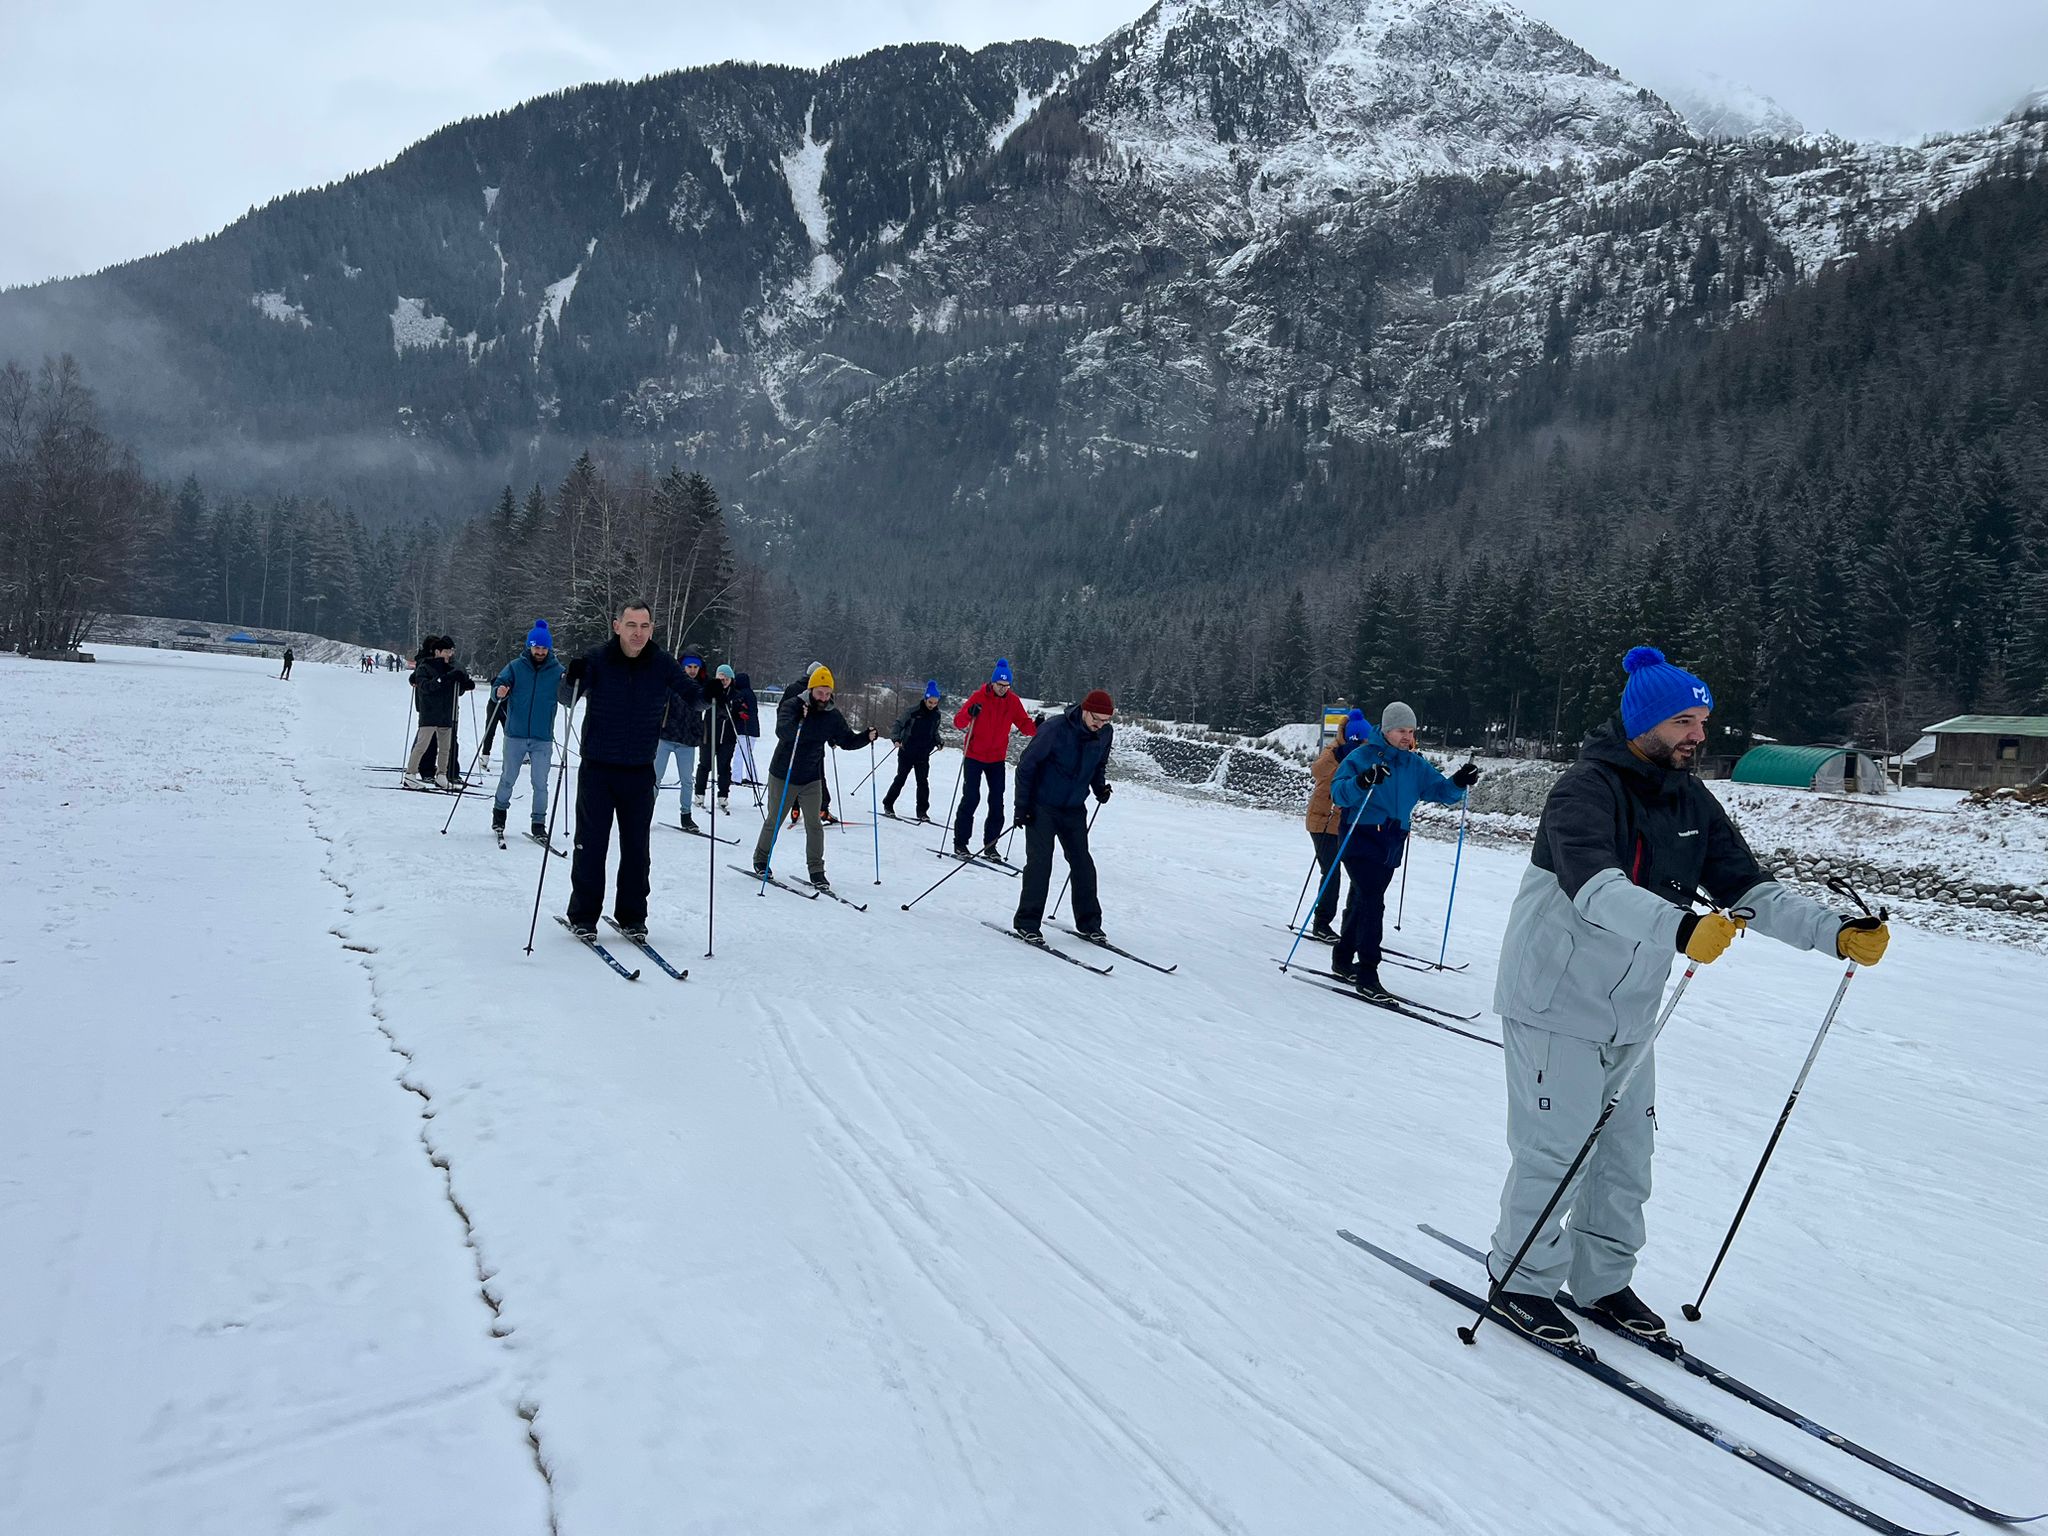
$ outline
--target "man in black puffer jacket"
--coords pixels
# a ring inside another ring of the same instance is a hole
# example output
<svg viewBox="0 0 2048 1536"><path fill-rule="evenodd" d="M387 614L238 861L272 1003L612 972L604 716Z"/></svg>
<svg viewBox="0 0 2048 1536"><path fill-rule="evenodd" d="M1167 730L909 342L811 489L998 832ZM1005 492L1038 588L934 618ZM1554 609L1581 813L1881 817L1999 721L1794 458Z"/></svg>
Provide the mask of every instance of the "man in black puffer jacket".
<svg viewBox="0 0 2048 1536"><path fill-rule="evenodd" d="M1103 938L1096 871L1088 845L1088 827L1084 807L1091 790L1099 804L1111 797L1105 770L1113 743L1113 700L1099 688L1040 729L1020 759L1016 771L1014 824L1026 831L1026 864L1014 927L1028 942L1043 943L1040 928L1049 886L1053 846L1056 839L1068 861L1072 877L1074 926L1083 938L1099 941Z"/></svg>
<svg viewBox="0 0 2048 1536"><path fill-rule="evenodd" d="M908 779L915 774L917 819L920 823L929 819L930 801L929 761L941 744L943 720L939 709L942 693L935 679L927 682L923 696L898 721L891 733L899 754L898 766L893 782L882 800L882 810L893 818L896 814L895 805Z"/></svg>
<svg viewBox="0 0 2048 1536"><path fill-rule="evenodd" d="M613 625L614 639L570 663L561 687L565 703L580 699L587 705L580 738L581 764L577 779L575 852L567 920L580 937L594 936L602 905L612 823L618 821L620 852L613 916L630 936L645 937L650 876L649 847L657 784L653 762L660 729L671 692L689 683L681 667L653 641L653 618L647 603L626 603Z"/></svg>

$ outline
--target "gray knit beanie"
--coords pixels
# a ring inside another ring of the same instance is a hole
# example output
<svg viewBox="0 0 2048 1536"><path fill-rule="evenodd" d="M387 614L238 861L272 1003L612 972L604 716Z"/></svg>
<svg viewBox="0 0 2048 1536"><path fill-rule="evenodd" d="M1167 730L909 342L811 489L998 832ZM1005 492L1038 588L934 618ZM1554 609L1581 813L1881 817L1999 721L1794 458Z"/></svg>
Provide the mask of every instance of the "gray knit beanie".
<svg viewBox="0 0 2048 1536"><path fill-rule="evenodd" d="M1380 723L1381 734L1396 730L1415 730L1419 721L1413 708L1405 702L1395 701L1388 704L1383 712Z"/></svg>

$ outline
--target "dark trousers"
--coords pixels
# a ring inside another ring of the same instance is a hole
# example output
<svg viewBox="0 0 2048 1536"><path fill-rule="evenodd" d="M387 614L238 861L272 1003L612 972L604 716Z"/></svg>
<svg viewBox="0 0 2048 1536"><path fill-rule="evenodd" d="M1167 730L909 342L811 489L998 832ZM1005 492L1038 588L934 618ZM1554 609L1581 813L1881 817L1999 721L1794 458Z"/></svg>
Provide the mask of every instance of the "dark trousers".
<svg viewBox="0 0 2048 1536"><path fill-rule="evenodd" d="M1357 828L1345 850L1343 864L1352 886L1333 960L1333 966L1354 961L1360 971L1378 971L1384 925L1384 898L1399 865L1407 833L1397 826L1385 824Z"/></svg>
<svg viewBox="0 0 2048 1536"><path fill-rule="evenodd" d="M577 777L575 846L572 867L572 892L567 915L572 923L594 927L602 910L612 824L616 818L619 834L619 857L613 915L622 926L645 924L650 882L650 837L658 787L652 765L622 766L584 762Z"/></svg>
<svg viewBox="0 0 2048 1536"><path fill-rule="evenodd" d="M1005 827L1006 762L983 763L970 758L965 761L965 773L961 801L954 828L956 845L970 844L975 812L980 803L982 784L986 782L989 794L989 807L985 822L984 845L995 843Z"/></svg>
<svg viewBox="0 0 2048 1536"><path fill-rule="evenodd" d="M899 751L898 767L892 783L882 800L884 808L893 811L896 802L909 777L914 773L916 780L916 814L919 819L928 818L930 808L929 752L915 755Z"/></svg>
<svg viewBox="0 0 2048 1536"><path fill-rule="evenodd" d="M1343 840L1341 834L1325 833L1311 833L1320 879L1324 882L1314 910L1314 926L1318 928L1334 928L1342 880L1332 875Z"/></svg>
<svg viewBox="0 0 2048 1536"><path fill-rule="evenodd" d="M716 750L718 777L718 792L721 798L729 795L732 779L732 767L737 738L721 733ZM696 772L696 793L699 800L705 797L712 766L712 758L709 752L700 751Z"/></svg>
<svg viewBox="0 0 2048 1536"><path fill-rule="evenodd" d="M1030 825L1025 830L1026 864L1014 926L1028 932L1040 929L1047 898L1055 839L1065 856L1070 869L1075 926L1085 932L1100 928L1102 916L1098 892L1096 868L1088 847L1087 813L1083 807L1056 808L1037 807Z"/></svg>

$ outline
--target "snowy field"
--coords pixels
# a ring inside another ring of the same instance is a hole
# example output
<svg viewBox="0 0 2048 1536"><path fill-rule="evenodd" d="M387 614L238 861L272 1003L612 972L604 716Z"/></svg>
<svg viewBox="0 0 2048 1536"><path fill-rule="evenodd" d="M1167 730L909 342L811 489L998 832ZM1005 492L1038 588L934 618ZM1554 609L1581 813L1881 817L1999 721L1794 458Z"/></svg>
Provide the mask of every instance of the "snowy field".
<svg viewBox="0 0 2048 1536"><path fill-rule="evenodd" d="M405 795L389 788L407 727L404 678L329 667L100 647L96 666L0 662L0 1513L8 1536L300 1533L876 1533L1626 1533L1849 1532L1849 1521L1499 1332L1462 1348L1450 1303L1334 1237L1344 1226L1469 1284L1465 1261L1414 1230L1423 1221L1483 1241L1504 1167L1500 1052L1276 975L1309 851L1297 819L1125 787L1096 827L1110 936L1181 970L1089 976L987 931L1014 903L1011 879L968 869L908 915L898 907L943 871L912 828L867 826L830 834L831 874L869 913L754 890L708 843L656 829L653 937L693 977L622 982L560 932L567 865L553 861L534 955L523 953L540 852L491 840L484 801ZM2048 957L1904 927L1884 965L1859 978L1690 1346L1883 1453L2019 1514L2048 1508L2048 1135ZM1752 939L1699 977L1662 1047L1659 1180L1639 1289L1670 1316L1696 1289L1838 979L1839 964ZM1610 1339L1602 1354L1745 1439L1918 1531L1975 1522L1649 1356ZM1483 1009L1521 854L1467 846L1449 949L1469 974L1388 973L1419 997ZM1446 845L1420 843L1407 894L1404 946L1435 953L1451 868ZM704 959L707 881L716 883L716 958Z"/></svg>

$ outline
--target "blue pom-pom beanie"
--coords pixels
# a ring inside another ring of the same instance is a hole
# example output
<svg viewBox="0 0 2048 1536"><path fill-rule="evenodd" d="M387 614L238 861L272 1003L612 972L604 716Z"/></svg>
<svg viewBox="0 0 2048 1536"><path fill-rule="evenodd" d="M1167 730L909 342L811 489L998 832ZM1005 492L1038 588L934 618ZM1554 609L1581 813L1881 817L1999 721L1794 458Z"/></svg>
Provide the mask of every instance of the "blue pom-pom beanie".
<svg viewBox="0 0 2048 1536"><path fill-rule="evenodd" d="M936 700L942 697L942 692L936 680L929 680L924 691L924 698Z"/></svg>
<svg viewBox="0 0 2048 1536"><path fill-rule="evenodd" d="M1365 740L1368 734L1368 724L1366 715L1362 708L1353 707L1348 712L1342 732L1342 738L1348 740Z"/></svg>
<svg viewBox="0 0 2048 1536"><path fill-rule="evenodd" d="M1649 646L1631 648L1622 662L1629 677L1622 692L1621 711L1624 732L1632 740L1687 709L1714 707L1711 691L1700 677L1666 660L1662 652Z"/></svg>
<svg viewBox="0 0 2048 1536"><path fill-rule="evenodd" d="M1010 664L1006 658L999 658L996 663L992 675L992 681L1007 684L1013 683L1013 676Z"/></svg>
<svg viewBox="0 0 2048 1536"><path fill-rule="evenodd" d="M553 648L550 629L545 619L537 619L527 638L528 647Z"/></svg>

